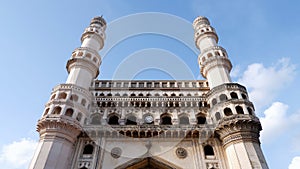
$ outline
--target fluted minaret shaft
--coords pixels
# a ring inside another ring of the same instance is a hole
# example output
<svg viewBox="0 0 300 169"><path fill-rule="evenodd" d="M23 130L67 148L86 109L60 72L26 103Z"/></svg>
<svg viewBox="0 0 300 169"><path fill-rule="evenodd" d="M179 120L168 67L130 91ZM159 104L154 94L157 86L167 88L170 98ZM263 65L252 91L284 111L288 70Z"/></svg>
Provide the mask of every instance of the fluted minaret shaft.
<svg viewBox="0 0 300 169"><path fill-rule="evenodd" d="M207 18L203 17L197 17L193 23L193 25L195 32L195 44L198 49L200 49L201 53L198 58L198 60L200 67L201 74L207 79L211 88L213 88L219 85L226 83L230 83L231 79L229 75L231 68L232 68L230 60L228 58L226 50L219 46L218 45L218 37L214 28L210 24Z"/></svg>

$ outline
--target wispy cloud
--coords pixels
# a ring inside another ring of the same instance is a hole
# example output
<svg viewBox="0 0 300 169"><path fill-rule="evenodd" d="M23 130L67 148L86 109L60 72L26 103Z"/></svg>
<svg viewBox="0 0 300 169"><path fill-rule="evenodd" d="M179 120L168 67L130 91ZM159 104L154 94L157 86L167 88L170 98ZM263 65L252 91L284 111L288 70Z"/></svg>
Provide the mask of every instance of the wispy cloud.
<svg viewBox="0 0 300 169"><path fill-rule="evenodd" d="M270 104L274 99L277 94L285 87L292 82L296 75L296 66L290 62L289 58L282 58L275 64L269 67L267 67L260 63L256 63L249 65L247 69L243 74L242 78L239 79L238 82L246 86L250 92L249 93L251 99L254 103L257 109L259 109Z"/></svg>
<svg viewBox="0 0 300 169"><path fill-rule="evenodd" d="M30 161L33 156L34 151L36 147L37 143L36 141L29 138L22 138L21 140L12 142L12 143L2 146L1 150L0 159L0 164L1 168L20 169L28 168L29 164Z"/></svg>

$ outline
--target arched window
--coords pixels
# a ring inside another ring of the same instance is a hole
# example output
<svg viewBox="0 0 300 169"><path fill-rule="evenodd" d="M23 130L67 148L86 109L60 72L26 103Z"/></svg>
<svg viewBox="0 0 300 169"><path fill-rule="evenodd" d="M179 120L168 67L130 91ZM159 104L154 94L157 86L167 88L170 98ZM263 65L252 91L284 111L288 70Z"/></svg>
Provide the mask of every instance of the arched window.
<svg viewBox="0 0 300 169"><path fill-rule="evenodd" d="M241 106L237 106L235 107L237 114L244 114L243 108Z"/></svg>
<svg viewBox="0 0 300 169"><path fill-rule="evenodd" d="M54 114L60 114L61 110L61 107L58 106L54 108L53 113Z"/></svg>
<svg viewBox="0 0 300 169"><path fill-rule="evenodd" d="M124 124L129 125L137 125L137 121L136 123L137 120L135 116L129 116L128 118L127 116L126 123Z"/></svg>
<svg viewBox="0 0 300 169"><path fill-rule="evenodd" d="M111 97L112 95L113 94L109 93L106 95Z"/></svg>
<svg viewBox="0 0 300 169"><path fill-rule="evenodd" d="M172 125L172 120L170 116L168 115L162 115L161 118L161 124L164 125Z"/></svg>
<svg viewBox="0 0 300 169"><path fill-rule="evenodd" d="M133 92L130 96L132 97L136 96Z"/></svg>
<svg viewBox="0 0 300 169"><path fill-rule="evenodd" d="M219 112L216 112L215 117L217 121L221 119L221 116Z"/></svg>
<svg viewBox="0 0 300 169"><path fill-rule="evenodd" d="M82 106L85 106L86 105L86 101L87 100L83 99L81 101Z"/></svg>
<svg viewBox="0 0 300 169"><path fill-rule="evenodd" d="M215 55L220 56L220 53L217 51L215 51Z"/></svg>
<svg viewBox="0 0 300 169"><path fill-rule="evenodd" d="M212 105L216 105L217 103L217 99L214 98L212 101Z"/></svg>
<svg viewBox="0 0 300 169"><path fill-rule="evenodd" d="M144 95L141 93L140 92L138 96L142 97Z"/></svg>
<svg viewBox="0 0 300 169"><path fill-rule="evenodd" d="M148 97L152 95L149 93L146 94L147 98Z"/></svg>
<svg viewBox="0 0 300 169"><path fill-rule="evenodd" d="M212 53L208 53L207 56L209 58L213 56Z"/></svg>
<svg viewBox="0 0 300 169"><path fill-rule="evenodd" d="M86 55L85 55L87 58L91 59L91 54L90 53L86 53Z"/></svg>
<svg viewBox="0 0 300 169"><path fill-rule="evenodd" d="M98 60L96 57L95 58L94 56L93 60L96 64Z"/></svg>
<svg viewBox="0 0 300 169"><path fill-rule="evenodd" d="M247 95L243 93L241 94L243 99L247 99Z"/></svg>
<svg viewBox="0 0 300 169"><path fill-rule="evenodd" d="M70 100L77 102L78 100L78 96L74 94L73 93L70 97Z"/></svg>
<svg viewBox="0 0 300 169"><path fill-rule="evenodd" d="M179 117L179 124L186 125L190 124L189 123L189 118L186 116L183 116Z"/></svg>
<svg viewBox="0 0 300 169"><path fill-rule="evenodd" d="M197 117L197 124L205 124L206 122L206 117L205 117L202 115L198 116Z"/></svg>
<svg viewBox="0 0 300 169"><path fill-rule="evenodd" d="M231 109L229 108L225 108L224 110L224 114L227 116L229 116L233 114Z"/></svg>
<svg viewBox="0 0 300 169"><path fill-rule="evenodd" d="M173 96L173 97L177 95L174 93L172 93L171 96Z"/></svg>
<svg viewBox="0 0 300 169"><path fill-rule="evenodd" d="M43 116L47 115L50 109L51 108L47 108L44 113Z"/></svg>
<svg viewBox="0 0 300 169"><path fill-rule="evenodd" d="M99 96L104 96L104 93L100 93Z"/></svg>
<svg viewBox="0 0 300 169"><path fill-rule="evenodd" d="M109 119L108 124L113 125L118 125L119 124L118 120L119 122L119 117L115 115L113 115L109 117Z"/></svg>
<svg viewBox="0 0 300 169"><path fill-rule="evenodd" d="M67 95L64 91L63 93L59 93L58 98L59 99L66 99Z"/></svg>
<svg viewBox="0 0 300 169"><path fill-rule="evenodd" d="M90 144L87 144L84 148L83 153L84 155L93 154L94 146Z"/></svg>
<svg viewBox="0 0 300 169"><path fill-rule="evenodd" d="M167 97L168 95L169 94L165 93L162 95Z"/></svg>
<svg viewBox="0 0 300 169"><path fill-rule="evenodd" d="M126 97L129 95L126 93L124 93L123 96Z"/></svg>
<svg viewBox="0 0 300 169"><path fill-rule="evenodd" d="M157 92L155 95L156 96L160 96Z"/></svg>
<svg viewBox="0 0 300 169"><path fill-rule="evenodd" d="M212 147L213 146L207 145L205 146L204 147L204 152L205 156L214 156L214 151Z"/></svg>
<svg viewBox="0 0 300 169"><path fill-rule="evenodd" d="M220 101L224 101L227 100L227 96L224 94L222 94L219 96L220 100Z"/></svg>
<svg viewBox="0 0 300 169"><path fill-rule="evenodd" d="M76 119L77 121L81 121L82 117L82 113L79 112L77 115Z"/></svg>
<svg viewBox="0 0 300 169"><path fill-rule="evenodd" d="M55 98L56 94L54 94L52 95L50 100L53 100Z"/></svg>
<svg viewBox="0 0 300 169"><path fill-rule="evenodd" d="M116 93L115 96L120 96L120 94L118 93Z"/></svg>
<svg viewBox="0 0 300 169"><path fill-rule="evenodd" d="M237 93L233 92L231 92L230 95L232 99L238 99L238 97Z"/></svg>
<svg viewBox="0 0 300 169"><path fill-rule="evenodd" d="M247 107L248 113L251 115L253 115L253 112L251 108L249 107Z"/></svg>
<svg viewBox="0 0 300 169"><path fill-rule="evenodd" d="M73 115L73 111L74 113L73 109L69 108L68 108L65 113L66 116L72 117Z"/></svg>
<svg viewBox="0 0 300 169"><path fill-rule="evenodd" d="M91 124L101 124L101 116L98 114L94 114L93 116L92 114L91 120Z"/></svg>

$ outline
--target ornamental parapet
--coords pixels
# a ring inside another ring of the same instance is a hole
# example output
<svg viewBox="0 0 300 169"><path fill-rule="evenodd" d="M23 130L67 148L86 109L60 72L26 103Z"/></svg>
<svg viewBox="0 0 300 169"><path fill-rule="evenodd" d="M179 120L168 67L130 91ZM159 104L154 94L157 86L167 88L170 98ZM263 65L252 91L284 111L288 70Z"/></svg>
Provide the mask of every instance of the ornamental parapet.
<svg viewBox="0 0 300 169"><path fill-rule="evenodd" d="M170 90L174 91L187 90L205 90L203 91L209 90L209 87L207 81L203 80L95 80L92 85L91 89L94 90L119 90L117 89L124 90L155 90Z"/></svg>
<svg viewBox="0 0 300 169"><path fill-rule="evenodd" d="M237 91L237 90L247 93L247 91L245 87L237 83L226 83L221 85L220 85L213 88L207 93L208 98L209 97L217 93L221 93L219 92L227 90L233 91Z"/></svg>
<svg viewBox="0 0 300 169"><path fill-rule="evenodd" d="M210 125L205 124L201 125L126 125L122 126L118 125L112 125L84 126L84 130L89 136L94 137L122 137L145 138L153 137L164 138L207 138L211 137L214 131L216 125Z"/></svg>
<svg viewBox="0 0 300 169"><path fill-rule="evenodd" d="M53 88L53 92L55 92L59 90L66 91L73 91L77 93L81 94L87 98L91 97L91 93L84 88L76 85L74 84L60 84L58 85Z"/></svg>

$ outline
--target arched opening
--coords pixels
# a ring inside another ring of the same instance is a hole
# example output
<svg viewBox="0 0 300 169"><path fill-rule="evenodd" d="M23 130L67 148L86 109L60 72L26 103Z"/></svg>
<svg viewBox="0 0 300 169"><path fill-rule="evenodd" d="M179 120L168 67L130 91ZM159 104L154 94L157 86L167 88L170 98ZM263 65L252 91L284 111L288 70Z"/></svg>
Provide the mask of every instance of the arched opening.
<svg viewBox="0 0 300 169"><path fill-rule="evenodd" d="M207 56L209 58L213 56L212 53L208 53Z"/></svg>
<svg viewBox="0 0 300 169"><path fill-rule="evenodd" d="M204 147L204 152L205 156L214 156L214 151L212 147L213 146L207 145L205 146Z"/></svg>
<svg viewBox="0 0 300 169"><path fill-rule="evenodd" d="M214 98L212 101L212 105L216 105L217 103L217 99Z"/></svg>
<svg viewBox="0 0 300 169"><path fill-rule="evenodd" d="M140 92L138 96L140 97L143 97L143 94L141 93Z"/></svg>
<svg viewBox="0 0 300 169"><path fill-rule="evenodd" d="M174 93L172 93L171 96L173 96L173 97L177 95Z"/></svg>
<svg viewBox="0 0 300 169"><path fill-rule="evenodd" d="M98 60L96 57L95 58L94 56L93 60L96 64Z"/></svg>
<svg viewBox="0 0 300 169"><path fill-rule="evenodd" d="M53 113L54 114L60 114L61 110L61 107L58 106L54 108Z"/></svg>
<svg viewBox="0 0 300 169"><path fill-rule="evenodd" d="M113 95L110 93L108 93L107 96L111 97Z"/></svg>
<svg viewBox="0 0 300 169"><path fill-rule="evenodd" d="M51 108L47 108L44 113L43 116L47 115L50 109Z"/></svg>
<svg viewBox="0 0 300 169"><path fill-rule="evenodd" d="M225 108L224 110L224 114L227 116L229 116L233 114L231 109L229 108Z"/></svg>
<svg viewBox="0 0 300 169"><path fill-rule="evenodd" d="M74 94L73 93L70 97L70 100L77 102L78 100L78 96Z"/></svg>
<svg viewBox="0 0 300 169"><path fill-rule="evenodd" d="M100 93L99 96L104 96L104 93Z"/></svg>
<svg viewBox="0 0 300 169"><path fill-rule="evenodd" d="M81 121L82 117L82 113L79 112L77 115L76 119L77 121Z"/></svg>
<svg viewBox="0 0 300 169"><path fill-rule="evenodd" d="M62 94L61 92L58 96L58 99L66 99L67 95L64 91Z"/></svg>
<svg viewBox="0 0 300 169"><path fill-rule="evenodd" d="M86 105L86 100L84 99L81 100L81 105L84 106Z"/></svg>
<svg viewBox="0 0 300 169"><path fill-rule="evenodd" d="M164 93L163 96L167 97L169 95L166 93Z"/></svg>
<svg viewBox="0 0 300 169"><path fill-rule="evenodd" d="M231 92L230 95L232 99L238 99L238 97L237 93L233 92Z"/></svg>
<svg viewBox="0 0 300 169"><path fill-rule="evenodd" d="M73 109L69 108L68 108L65 113L66 116L72 117L74 112Z"/></svg>
<svg viewBox="0 0 300 169"><path fill-rule="evenodd" d="M91 124L95 124L96 125L101 124L101 116L98 114L94 114L93 116L92 114L91 120Z"/></svg>
<svg viewBox="0 0 300 169"><path fill-rule="evenodd" d="M93 154L94 146L90 144L87 144L84 148L83 153L84 155L88 155Z"/></svg>
<svg viewBox="0 0 300 169"><path fill-rule="evenodd" d="M129 96L133 97L137 96L133 93Z"/></svg>
<svg viewBox="0 0 300 169"><path fill-rule="evenodd" d="M215 115L215 117L217 121L221 119L221 116L219 112L216 112Z"/></svg>
<svg viewBox="0 0 300 169"><path fill-rule="evenodd" d="M128 125L137 125L137 121L136 117L131 115L132 116L127 117L126 122L125 124Z"/></svg>
<svg viewBox="0 0 300 169"><path fill-rule="evenodd" d="M224 101L227 100L227 96L224 94L222 94L219 96L220 100L220 101Z"/></svg>
<svg viewBox="0 0 300 169"><path fill-rule="evenodd" d="M241 94L243 99L247 99L247 95L243 93Z"/></svg>
<svg viewBox="0 0 300 169"><path fill-rule="evenodd" d="M111 125L118 125L119 124L118 120L119 122L119 117L115 115L113 115L109 117L109 119L108 124Z"/></svg>
<svg viewBox="0 0 300 169"><path fill-rule="evenodd" d="M183 116L179 117L179 124L184 125L188 125L189 123L189 118L186 116Z"/></svg>
<svg viewBox="0 0 300 169"><path fill-rule="evenodd" d="M161 124L164 125L172 125L172 120L170 116L166 114L163 114L161 117Z"/></svg>
<svg viewBox="0 0 300 169"><path fill-rule="evenodd" d="M206 117L202 115L198 115L200 116L197 116L197 124L205 124L206 122Z"/></svg>
<svg viewBox="0 0 300 169"><path fill-rule="evenodd" d="M56 94L54 94L52 95L50 100L53 100L56 96Z"/></svg>
<svg viewBox="0 0 300 169"><path fill-rule="evenodd" d="M120 96L120 94L118 93L116 93L115 96Z"/></svg>
<svg viewBox="0 0 300 169"><path fill-rule="evenodd" d="M235 107L237 114L244 114L243 108L241 106L237 106Z"/></svg>
<svg viewBox="0 0 300 169"><path fill-rule="evenodd" d="M249 107L247 107L248 113L251 115L253 115L253 112L251 108Z"/></svg>

